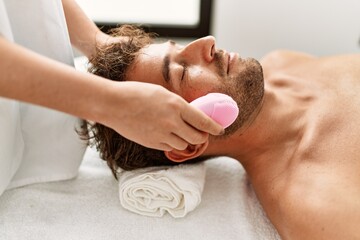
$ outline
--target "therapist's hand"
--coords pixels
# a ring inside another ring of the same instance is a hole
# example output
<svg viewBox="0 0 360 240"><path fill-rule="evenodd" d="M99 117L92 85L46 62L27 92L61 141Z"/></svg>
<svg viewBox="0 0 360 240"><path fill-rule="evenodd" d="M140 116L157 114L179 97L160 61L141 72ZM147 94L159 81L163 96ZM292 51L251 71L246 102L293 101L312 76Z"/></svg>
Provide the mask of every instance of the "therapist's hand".
<svg viewBox="0 0 360 240"><path fill-rule="evenodd" d="M102 122L106 125L112 128L123 136L144 146L160 150L169 151L173 149L184 150L190 144L202 144L208 140L209 134L216 135L223 134L224 130L222 126L218 124L199 110L187 103L184 99L160 86L151 84L136 82L125 82L119 83L114 82L119 89L115 88L114 96L121 91L121 106L114 101L106 117ZM109 103L106 103L106 109L109 109Z"/></svg>

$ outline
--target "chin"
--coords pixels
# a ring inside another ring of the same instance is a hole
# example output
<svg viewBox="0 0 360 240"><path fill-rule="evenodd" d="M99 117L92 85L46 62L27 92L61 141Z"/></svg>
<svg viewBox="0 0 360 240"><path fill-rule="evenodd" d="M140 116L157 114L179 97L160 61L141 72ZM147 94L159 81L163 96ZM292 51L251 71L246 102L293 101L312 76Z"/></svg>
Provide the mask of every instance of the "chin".
<svg viewBox="0 0 360 240"><path fill-rule="evenodd" d="M237 103L239 109L239 113L238 117L234 123L226 129L225 136L229 136L233 134L251 120L253 114L260 106L264 96L264 82L262 66L256 59L252 58L248 58L242 63L245 65L243 70L225 86L224 93L231 96Z"/></svg>

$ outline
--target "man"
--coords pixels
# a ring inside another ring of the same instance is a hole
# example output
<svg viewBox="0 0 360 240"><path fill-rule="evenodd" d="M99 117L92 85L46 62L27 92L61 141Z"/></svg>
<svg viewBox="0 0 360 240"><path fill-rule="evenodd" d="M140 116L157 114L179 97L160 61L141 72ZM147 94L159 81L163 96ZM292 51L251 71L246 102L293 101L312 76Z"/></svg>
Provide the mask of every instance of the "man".
<svg viewBox="0 0 360 240"><path fill-rule="evenodd" d="M130 54L133 58L120 70L116 54L123 56L124 52L111 45L108 49L100 49L98 54L92 61L91 72L116 80L139 81L158 84L180 95L189 102L210 92L221 92L232 96L239 106L240 114L234 125L227 129L225 136L211 138L204 144L190 145L184 150L175 150L163 152L144 148L128 141L109 129L98 124L93 125L95 142L102 156L114 171L117 167L131 169L153 165L168 164L201 160L214 156L225 155L236 159L244 166L258 198L269 218L283 239L360 239L360 231L358 227L360 220L360 154L358 149L360 139L360 55L350 55L319 58L300 53L287 51L278 51L270 53L261 60L261 66L255 59L242 59L238 54L216 49L214 37L204 37L182 47L170 41L165 43L145 45L138 52ZM107 57L111 52L115 53L111 58Z"/></svg>

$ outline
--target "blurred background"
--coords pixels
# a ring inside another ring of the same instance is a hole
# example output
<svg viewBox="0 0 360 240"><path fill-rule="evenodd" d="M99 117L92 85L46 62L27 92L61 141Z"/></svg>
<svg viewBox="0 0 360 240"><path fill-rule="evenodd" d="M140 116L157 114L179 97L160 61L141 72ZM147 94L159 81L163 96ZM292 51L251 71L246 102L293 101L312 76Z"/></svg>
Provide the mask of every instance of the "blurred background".
<svg viewBox="0 0 360 240"><path fill-rule="evenodd" d="M256 58L260 58L270 51L277 49L287 49L301 51L319 56L336 54L355 53L360 52L360 0L274 0L270 1L262 0L89 0L76 0L79 4L90 17L105 31L119 24L130 23L140 24L148 31L156 32L163 38L170 38L184 44L202 36L211 35L215 36L217 40L217 47L237 52L243 57L251 56Z"/></svg>

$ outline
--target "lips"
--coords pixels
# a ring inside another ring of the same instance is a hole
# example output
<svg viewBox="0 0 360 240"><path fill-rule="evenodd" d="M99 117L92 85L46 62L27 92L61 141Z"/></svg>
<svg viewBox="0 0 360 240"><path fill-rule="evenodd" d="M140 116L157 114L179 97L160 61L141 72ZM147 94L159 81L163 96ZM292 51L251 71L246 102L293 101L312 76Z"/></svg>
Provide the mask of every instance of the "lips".
<svg viewBox="0 0 360 240"><path fill-rule="evenodd" d="M233 69L233 65L236 60L236 56L237 58L238 54L232 52L230 53L229 53L223 50L222 50L218 52L218 57L219 64L217 65L221 66L222 70L220 71L226 72L227 75L229 75ZM220 65L220 60L223 63L221 64Z"/></svg>
<svg viewBox="0 0 360 240"><path fill-rule="evenodd" d="M234 65L239 58L239 55L236 53L230 52L232 53L227 54L227 73L229 74L231 70L232 70Z"/></svg>

